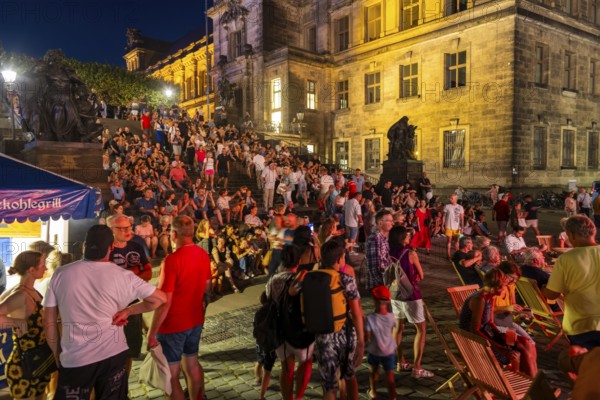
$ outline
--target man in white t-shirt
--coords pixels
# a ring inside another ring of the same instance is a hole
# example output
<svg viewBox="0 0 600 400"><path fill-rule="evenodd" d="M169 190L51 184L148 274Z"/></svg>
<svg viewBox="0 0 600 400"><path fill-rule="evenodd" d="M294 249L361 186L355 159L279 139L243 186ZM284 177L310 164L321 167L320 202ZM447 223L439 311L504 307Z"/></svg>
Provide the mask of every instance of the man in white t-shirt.
<svg viewBox="0 0 600 400"><path fill-rule="evenodd" d="M272 162L269 166L269 168L265 168L262 173L261 178L264 184L263 195L263 206L267 212L273 205L273 201L275 189L275 185L278 175L276 171L276 163Z"/></svg>
<svg viewBox="0 0 600 400"><path fill-rule="evenodd" d="M263 182L261 178L263 170L264 170L265 166L265 157L258 153L252 152L252 162L255 168L257 182L259 189L263 189Z"/></svg>
<svg viewBox="0 0 600 400"><path fill-rule="evenodd" d="M455 246L455 251L457 251L459 247L459 238L464 226L464 210L462 206L457 203L458 198L455 192L449 196L450 203L445 205L443 212L442 218L444 225L444 233L447 237L447 253L448 259L451 259L452 253L451 249L453 239L456 241Z"/></svg>
<svg viewBox="0 0 600 400"><path fill-rule="evenodd" d="M321 196L324 196L328 191L331 185L334 185L334 181L333 177L329 175L327 168L323 167L322 167L320 171L321 175L320 182L320 192Z"/></svg>
<svg viewBox="0 0 600 400"><path fill-rule="evenodd" d="M48 343L61 367L55 399L72 398L89 399L93 389L97 399L125 399L128 393L126 368L127 350L123 327L129 316L154 310L166 301L166 295L131 272L109 261L114 239L111 229L104 225L94 225L87 233L84 246L84 259L61 267L53 274L44 301L44 325ZM58 334L57 318L60 313L61 318L62 334ZM128 307L136 298L143 300Z"/></svg>
<svg viewBox="0 0 600 400"><path fill-rule="evenodd" d="M346 229L346 235L349 240L349 244L355 244L358 235L359 227L363 224L362 215L360 202L362 199L362 192L356 192L353 198L345 202L344 209L343 208L344 216L344 221Z"/></svg>

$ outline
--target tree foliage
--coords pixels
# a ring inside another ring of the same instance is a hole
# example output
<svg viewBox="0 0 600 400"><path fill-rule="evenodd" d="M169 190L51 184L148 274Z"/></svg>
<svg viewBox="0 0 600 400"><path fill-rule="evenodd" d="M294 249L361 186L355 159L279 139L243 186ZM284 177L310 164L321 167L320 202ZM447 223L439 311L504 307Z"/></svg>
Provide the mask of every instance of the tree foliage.
<svg viewBox="0 0 600 400"><path fill-rule="evenodd" d="M86 85L90 90L95 89L99 99L103 99L108 104L126 106L135 98L139 99L145 95L149 105L154 106L161 104L168 105L179 96L177 87L162 80L144 75L143 72L131 72L121 67L93 62L83 62L69 58L65 58L65 64L74 69L77 75ZM6 53L0 42L0 63L3 68L12 68L19 75L31 70L38 60L26 55L15 53ZM171 100L167 98L165 91L168 87L173 93Z"/></svg>
<svg viewBox="0 0 600 400"><path fill-rule="evenodd" d="M140 72L132 72L128 71L124 68L107 64L93 63L86 63L72 59L66 59L66 63L75 70L80 79L87 85L89 89L95 89L99 97L104 99L108 104L117 105L128 105L134 98L138 99L145 95L149 104L155 106L161 103L168 104L170 100L166 97L165 90L169 88L174 91L174 98L178 98L177 88L170 84L164 81L153 77L149 77Z"/></svg>

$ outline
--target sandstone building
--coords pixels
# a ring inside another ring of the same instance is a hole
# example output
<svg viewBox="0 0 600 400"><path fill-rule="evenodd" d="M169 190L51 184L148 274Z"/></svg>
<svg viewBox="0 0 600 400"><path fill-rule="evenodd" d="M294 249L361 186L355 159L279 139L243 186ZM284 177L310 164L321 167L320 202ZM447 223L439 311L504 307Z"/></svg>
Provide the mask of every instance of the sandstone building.
<svg viewBox="0 0 600 400"><path fill-rule="evenodd" d="M229 83L228 114L241 116L247 111L253 115L258 128L286 133L295 127L289 123L299 111L304 114L303 138L325 159L377 176L388 152L387 129L405 114L417 128L417 152L436 187L484 188L494 182L511 187L566 187L568 181L576 178L578 185L589 185L596 177L599 163L600 79L600 0L498 0L494 1L448 0L219 0L208 12L213 21L214 64L210 73L217 84L226 78ZM248 12L241 18L227 20L222 16L240 5ZM149 72L170 68L156 64Z"/></svg>

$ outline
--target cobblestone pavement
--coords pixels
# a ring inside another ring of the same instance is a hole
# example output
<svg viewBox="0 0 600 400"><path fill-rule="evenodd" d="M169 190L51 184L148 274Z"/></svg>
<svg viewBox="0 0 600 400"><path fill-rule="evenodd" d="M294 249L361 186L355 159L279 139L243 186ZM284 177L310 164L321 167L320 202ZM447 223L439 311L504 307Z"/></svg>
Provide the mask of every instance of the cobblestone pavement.
<svg viewBox="0 0 600 400"><path fill-rule="evenodd" d="M265 278L240 294L226 296L218 302L230 302L229 310L211 314L207 319L201 343L200 358L204 369L208 399L258 399L258 387L254 385L253 369L255 361L254 341L252 335L252 320L260 291ZM445 288L461 285L451 266L445 258L445 238L433 239L432 255L420 254L426 277L422 284L423 298L439 326L456 325L457 318ZM436 388L455 373L432 329L428 327L427 342L422 366L435 372L435 378L419 380L412 378L408 372L396 373L397 394L399 399L440 399L451 398L451 393L448 389L435 393ZM550 340L537 331L534 337L537 343L539 368L544 371L552 385L562 389L561 399L569 399L571 393L556 365L558 353L566 347L565 341L559 341L548 353L542 350ZM130 382L131 398L161 398L162 394L155 390L147 390L136 382L140 362L136 362ZM322 396L317 367L314 363L312 378L305 395L305 399L316 399ZM368 371L366 360L358 370L360 398L367 399ZM412 342L415 332L414 326L407 324L403 341L405 354L408 360L412 360ZM266 395L267 399L280 399L278 379L279 365L275 364L270 388ZM557 234L554 227L562 215L545 216L545 221L541 226L543 232ZM361 301L365 313L373 312L373 301L365 295ZM382 399L387 397L384 383L381 379L377 392ZM527 239L535 239L530 234ZM220 311L228 308L221 306Z"/></svg>

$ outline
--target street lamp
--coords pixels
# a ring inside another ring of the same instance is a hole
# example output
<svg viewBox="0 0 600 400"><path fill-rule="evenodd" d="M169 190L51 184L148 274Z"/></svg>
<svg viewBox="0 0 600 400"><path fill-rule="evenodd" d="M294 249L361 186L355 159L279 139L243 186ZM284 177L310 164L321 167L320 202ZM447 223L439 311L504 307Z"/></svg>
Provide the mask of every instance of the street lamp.
<svg viewBox="0 0 600 400"><path fill-rule="evenodd" d="M302 128L303 124L304 114L302 111L298 111L300 112L297 112L296 116L298 123L299 132L300 140L300 156L302 153L303 148L302 143Z"/></svg>
<svg viewBox="0 0 600 400"><path fill-rule="evenodd" d="M2 75L5 83L7 87L7 94L10 93L10 115L12 126L11 130L12 132L12 139L16 141L15 122L14 97L14 93L13 86L16 80L17 72L10 70L3 70Z"/></svg>
<svg viewBox="0 0 600 400"><path fill-rule="evenodd" d="M165 92L166 97L169 99L172 97L173 93L172 89L166 89Z"/></svg>

